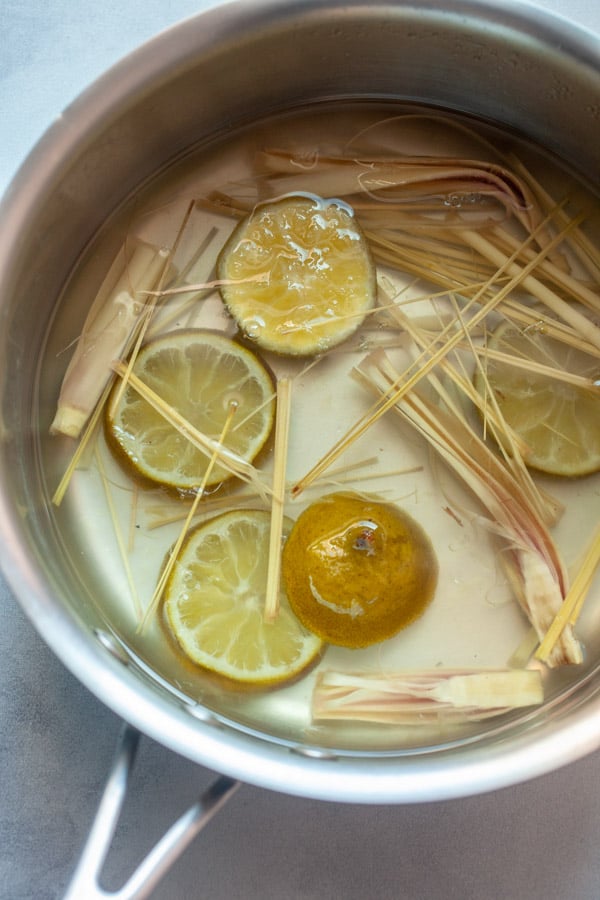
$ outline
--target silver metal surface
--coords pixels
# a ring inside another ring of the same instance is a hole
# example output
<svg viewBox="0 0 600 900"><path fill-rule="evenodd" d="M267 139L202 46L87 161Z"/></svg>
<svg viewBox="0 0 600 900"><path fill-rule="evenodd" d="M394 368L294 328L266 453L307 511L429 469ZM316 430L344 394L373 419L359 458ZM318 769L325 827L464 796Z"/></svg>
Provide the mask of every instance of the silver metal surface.
<svg viewBox="0 0 600 900"><path fill-rule="evenodd" d="M124 726L120 735L114 761L105 786L96 815L83 852L63 900L143 900L151 895L159 881L191 842L234 793L240 784L224 776L220 777L204 792L203 796L177 820L148 854L123 886L114 892L102 887L101 877L104 864L126 796L131 770L134 765L140 734L128 726Z"/></svg>
<svg viewBox="0 0 600 900"><path fill-rule="evenodd" d="M600 166L600 50L588 34L531 8L505 2L342 3L309 1L302 3L238 3L219 7L163 34L110 71L63 114L29 157L4 198L0 228L0 385L2 399L0 465L0 558L5 576L29 617L70 670L117 714L177 752L238 779L303 796L359 802L414 802L461 796L523 781L580 757L600 746L600 700L595 679L583 683L557 706L531 718L529 726L506 730L494 738L432 753L335 755L300 744L294 747L189 713L184 703L114 655L95 635L106 626L95 610L79 602L78 584L64 566L38 480L32 418L37 358L56 298L72 265L95 230L126 194L188 146L266 113L309 101L339 97L400 97L462 110L525 133L566 159L584 176L595 180Z"/></svg>

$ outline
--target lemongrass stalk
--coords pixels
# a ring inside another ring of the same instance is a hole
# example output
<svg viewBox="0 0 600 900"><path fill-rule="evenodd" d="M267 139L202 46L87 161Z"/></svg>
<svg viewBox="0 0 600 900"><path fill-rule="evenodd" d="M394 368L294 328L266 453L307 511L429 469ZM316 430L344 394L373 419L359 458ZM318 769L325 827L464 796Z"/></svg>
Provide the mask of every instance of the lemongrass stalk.
<svg viewBox="0 0 600 900"><path fill-rule="evenodd" d="M443 409L434 406L414 391L401 399L394 407L404 420L410 422L454 471L488 511L490 529L503 538L506 544L502 559L518 599L541 640L562 604L568 588L568 576L562 558L547 528L514 477L467 423ZM581 649L571 627L567 624L548 658L548 664L552 666L564 663L578 664L582 659ZM393 375L387 360L383 369L380 363L383 354L378 354L378 359L367 360L355 374L371 389L384 394Z"/></svg>
<svg viewBox="0 0 600 900"><path fill-rule="evenodd" d="M139 596L130 566L128 553L120 526L109 482L103 461L97 446L95 448L95 458L98 471L101 480L116 540L119 552L133 601L135 611L138 621L142 615L142 610Z"/></svg>
<svg viewBox="0 0 600 900"><path fill-rule="evenodd" d="M521 268L517 263L511 261L507 269L510 274L518 277L523 287L528 290L541 302L572 327L579 334L600 350L600 329L588 318L546 286L530 273L535 266L536 261L530 261ZM489 241L479 233L466 230L462 232L465 242L496 264L501 265L506 265L506 256Z"/></svg>
<svg viewBox="0 0 600 900"><path fill-rule="evenodd" d="M486 428L489 427L504 457L505 462L535 511L547 525L555 524L562 512L561 506L544 492L540 491L524 461L523 454L526 447L523 441L506 422L493 392L489 391L487 399L481 396L464 370L462 375L453 367L447 358L441 362L441 367L463 394L482 414ZM460 417L467 426L467 421L461 410L453 402L441 382L434 373L430 373L429 378L442 400L455 417ZM459 310L454 303L457 321L465 335L465 342L474 356L476 349L469 330ZM418 331L411 329L416 341L420 341ZM485 373L478 360L476 361L485 379ZM410 329L410 322L405 323Z"/></svg>
<svg viewBox="0 0 600 900"><path fill-rule="evenodd" d="M577 573L562 605L548 629L535 654L536 659L546 662L551 654L564 629L573 625L580 612L585 598L590 588L597 568L600 563L600 527L598 527Z"/></svg>
<svg viewBox="0 0 600 900"><path fill-rule="evenodd" d="M600 313L600 294L590 288L579 279L555 265L551 260L545 260L539 270L547 277L552 278L553 282L595 313ZM512 252L518 245L518 240L505 229L494 228L492 232L493 236L501 241L503 245L502 252ZM524 257L526 261L530 258L531 251L525 250Z"/></svg>
<svg viewBox="0 0 600 900"><path fill-rule="evenodd" d="M125 350L145 304L148 291L152 290L168 263L169 251L152 247L137 240L131 246L129 242L120 251L93 303L63 380L56 414L50 428L52 433L62 433L74 438L79 436L112 374L111 365Z"/></svg>
<svg viewBox="0 0 600 900"><path fill-rule="evenodd" d="M103 407L110 393L111 387L112 386L110 380L105 387L85 427L83 434L80 439L67 467L52 497L52 502L56 507L60 506L63 500L74 473L80 464L95 432L98 426Z"/></svg>
<svg viewBox="0 0 600 900"><path fill-rule="evenodd" d="M362 436L372 425L404 396L446 356L463 339L463 332L454 330L449 326L442 330L431 346L424 349L419 356L387 391L380 399L378 403L354 424L292 489L292 494L296 497L356 440ZM495 309L500 303L535 265L538 257L543 258L560 239L555 237L523 270L519 268L508 283L506 283L481 306L475 312L469 322L470 329L484 320L491 310ZM513 263L515 255L503 259L496 274L501 277ZM476 304L487 291L483 286L466 304L463 311ZM528 241L533 239L535 232L529 236ZM539 229L546 223L541 223Z"/></svg>
<svg viewBox="0 0 600 900"><path fill-rule="evenodd" d="M194 292L223 286L250 283L268 283L270 275L268 271L239 279L217 279L207 282L195 284L187 284L159 290L150 290L143 292L149 296L160 297L166 297Z"/></svg>
<svg viewBox="0 0 600 900"><path fill-rule="evenodd" d="M569 234L567 241L571 249L591 277L600 285L600 250L581 229L577 228ZM556 209L556 220L564 227L569 221L568 213L561 209L557 209L555 200L517 157L511 155L510 164L520 176L524 180L528 183L543 209L547 210Z"/></svg>
<svg viewBox="0 0 600 900"><path fill-rule="evenodd" d="M394 158L355 159L341 156L322 157L306 172L288 151L268 150L259 152L257 165L270 173L269 185L272 195L308 191L327 197L336 196L348 197L365 194L384 201L390 191L395 191L403 198L429 196L447 198L477 195L492 197L516 215L530 231L541 217L533 194L525 183L503 166L485 161L447 157L405 156Z"/></svg>
<svg viewBox="0 0 600 900"><path fill-rule="evenodd" d="M535 629L530 627L517 647L508 660L508 666L511 668L524 668L527 666L539 644L539 638Z"/></svg>
<svg viewBox="0 0 600 900"><path fill-rule="evenodd" d="M271 622L277 617L279 610L281 555L286 485L286 472L291 410L292 380L285 377L278 380L273 474L269 548L264 615L265 621Z"/></svg>
<svg viewBox="0 0 600 900"><path fill-rule="evenodd" d="M210 458L200 485L196 492L183 526L165 564L152 597L138 628L139 633L144 630L155 613L173 568L177 560L192 521L196 513L212 471L218 459L218 453L216 448ZM218 445L222 446L230 427L234 415L238 408L237 401L231 401L229 405L229 411L218 439Z"/></svg>
<svg viewBox="0 0 600 900"><path fill-rule="evenodd" d="M204 498L201 510L203 517L213 515L216 511L237 509L250 503L257 509L257 501L262 500L256 491L246 492L237 492L233 495L216 498L209 500ZM146 526L149 532L179 522L188 515L179 508L169 512L162 508L146 510L148 514L154 518Z"/></svg>
<svg viewBox="0 0 600 900"><path fill-rule="evenodd" d="M600 394L600 384L597 380L576 374L569 371L512 354L482 346L473 345L473 351L478 355L490 360L494 360L524 371L568 384L578 388Z"/></svg>
<svg viewBox="0 0 600 900"><path fill-rule="evenodd" d="M532 518L539 516L547 527L556 524L563 512L563 506L553 496L539 488L525 464L522 453L523 442L506 423L493 394L489 392L493 410L488 410L470 379L455 372L452 366L444 365L444 370L467 398L480 409L487 423L493 426L492 431L501 450L505 463L523 494L522 499L529 507ZM459 418L467 433L472 432L478 441L480 440L461 409L456 405L441 381L434 373L430 373L428 379L442 401L455 419ZM378 365L391 383L398 377L384 353L377 353ZM488 466L489 454L487 447L483 453L475 451L475 444L472 452L476 452L484 466ZM473 353L475 347L467 333L467 340ZM505 452L504 441L511 452ZM508 483L509 490L516 486ZM504 440L498 439L500 434Z"/></svg>
<svg viewBox="0 0 600 900"><path fill-rule="evenodd" d="M130 553L134 550L137 522L138 505L139 495L139 487L136 482L133 486L133 492L130 512L129 523L128 550Z"/></svg>
<svg viewBox="0 0 600 900"><path fill-rule="evenodd" d="M111 408L108 413L111 418L120 403L127 384L128 377L132 370L142 345L145 339L156 309L158 299L157 292L147 289L144 310L137 323L127 347L122 348L128 351L127 371L125 376L121 377L121 381L111 400ZM169 254L174 257L180 244L194 207L193 201L188 204ZM159 294L165 284L167 275L167 266L162 269L156 286Z"/></svg>
<svg viewBox="0 0 600 900"><path fill-rule="evenodd" d="M544 314L539 308L527 307L521 303L511 298L505 298L499 309L513 324L538 330L545 334L574 348L593 356L598 354L597 348L583 337L578 334L569 326Z"/></svg>
<svg viewBox="0 0 600 900"><path fill-rule="evenodd" d="M438 722L472 721L502 714L512 709L540 706L544 698L542 679L539 670L515 669L434 669L426 670L368 673L321 672L317 677L312 699L312 715L315 720L347 720L402 725L426 725Z"/></svg>

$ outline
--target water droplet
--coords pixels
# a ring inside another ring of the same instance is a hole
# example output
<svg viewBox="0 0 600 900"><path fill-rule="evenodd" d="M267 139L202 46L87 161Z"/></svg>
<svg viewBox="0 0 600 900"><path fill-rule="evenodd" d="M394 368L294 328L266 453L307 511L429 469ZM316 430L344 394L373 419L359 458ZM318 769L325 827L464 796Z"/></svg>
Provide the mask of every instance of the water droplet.
<svg viewBox="0 0 600 900"><path fill-rule="evenodd" d="M264 328L265 322L261 319L257 317L252 319L248 319L244 324L244 330L247 336L251 340L257 340L260 336Z"/></svg>

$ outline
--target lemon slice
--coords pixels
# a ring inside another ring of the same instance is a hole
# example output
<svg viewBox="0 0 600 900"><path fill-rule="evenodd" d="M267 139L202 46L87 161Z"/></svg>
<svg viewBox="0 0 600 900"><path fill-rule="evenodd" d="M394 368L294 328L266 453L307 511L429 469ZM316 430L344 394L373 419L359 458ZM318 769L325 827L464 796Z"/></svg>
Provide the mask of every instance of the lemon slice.
<svg viewBox="0 0 600 900"><path fill-rule="evenodd" d="M260 205L237 227L221 252L218 265L219 278L227 282L221 289L223 300L243 332L261 346L279 354L309 355L323 352L345 340L359 327L365 315L376 303L376 276L368 245L349 206L341 201L326 200L308 195L291 195L276 201ZM262 275L269 279L261 283L255 279Z"/></svg>
<svg viewBox="0 0 600 900"><path fill-rule="evenodd" d="M140 350L133 367L133 373L168 405L205 436L218 440L234 402L237 406L224 442L226 447L248 462L252 461L266 442L273 425L275 403L273 379L254 353L221 334L198 330L178 330L166 334L148 343ZM108 442L119 457L144 479L185 492L199 487L210 460L147 402L133 386L127 385L116 405L109 400L105 425ZM217 462L206 481L209 488L231 477L230 472Z"/></svg>
<svg viewBox="0 0 600 900"><path fill-rule="evenodd" d="M270 513L256 510L235 510L220 515L202 524L189 533L165 590L163 610L168 624L183 652L196 664L231 679L249 684L272 684L290 679L302 672L318 658L322 648L322 641L304 628L291 610L284 593L281 594L279 614L274 621L265 622L264 611L269 549Z"/></svg>
<svg viewBox="0 0 600 900"><path fill-rule="evenodd" d="M489 357L485 365L486 378L479 372L475 379L477 389L484 396L488 387L492 391L507 422L526 444L525 462L530 467L549 474L572 477L585 475L600 469L600 396L596 392ZM488 341L490 349L589 378L596 379L600 372L598 359L533 329L523 330L504 322L493 332Z"/></svg>

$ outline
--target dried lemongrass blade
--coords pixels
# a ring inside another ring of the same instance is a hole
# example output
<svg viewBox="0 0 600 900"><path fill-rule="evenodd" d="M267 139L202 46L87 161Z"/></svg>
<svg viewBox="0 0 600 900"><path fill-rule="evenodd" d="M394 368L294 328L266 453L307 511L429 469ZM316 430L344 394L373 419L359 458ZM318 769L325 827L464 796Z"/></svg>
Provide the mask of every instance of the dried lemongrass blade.
<svg viewBox="0 0 600 900"><path fill-rule="evenodd" d="M569 325L583 338L593 344L597 352L600 348L600 329L592 320L570 304L531 274L537 264L537 259L532 260L525 264L522 269L512 258L506 270L515 277L519 276L522 287L528 290L542 303ZM465 242L492 261L500 265L506 265L506 256L481 234L464 230L463 234Z"/></svg>
<svg viewBox="0 0 600 900"><path fill-rule="evenodd" d="M561 606L568 588L568 576L561 556L545 524L515 478L466 421L450 412L432 404L414 390L395 404L394 409L419 432L473 493L488 512L488 529L503 539L504 547L501 558L516 596L541 640ZM394 382L395 371L383 353L372 354L354 373L367 386L385 396L389 384ZM571 626L567 623L547 660L548 665L579 664L582 660L581 648Z"/></svg>
<svg viewBox="0 0 600 900"><path fill-rule="evenodd" d="M550 656L565 627L574 625L581 611L583 604L592 584L595 573L600 562L600 527L598 527L564 601L535 653L535 657L541 661L546 662Z"/></svg>
<svg viewBox="0 0 600 900"><path fill-rule="evenodd" d="M578 228L569 234L567 242L570 248L581 264L595 282L600 286L600 252L598 248L583 230ZM557 222L564 226L568 221L568 214L561 209L557 209L556 201L540 183L518 157L511 154L508 161L516 173L528 184L535 195L542 210L550 211L555 208Z"/></svg>
<svg viewBox="0 0 600 900"><path fill-rule="evenodd" d="M170 552L165 565L161 573L155 590L138 628L140 632L145 629L156 612L171 573L176 562L193 519L206 489L207 484L213 469L219 458L217 446L222 446L231 425L233 417L238 408L237 401L232 401L229 405L229 410L215 448L210 458L201 483L196 491L194 498L176 541Z"/></svg>
<svg viewBox="0 0 600 900"><path fill-rule="evenodd" d="M111 388L110 380L106 385L86 425L83 433L64 473L52 497L52 503L57 507L61 505L72 478L75 472L82 462L98 427L100 418L104 404L108 398Z"/></svg>
<svg viewBox="0 0 600 900"><path fill-rule="evenodd" d="M62 383L55 416L50 429L52 433L79 437L112 375L111 364L126 351L147 299L147 292L153 290L169 263L170 253L165 248L158 249L138 240L125 242L108 273L91 307Z"/></svg>
<svg viewBox="0 0 600 900"><path fill-rule="evenodd" d="M440 156L400 156L392 158L354 158L342 156L320 157L309 170L303 169L293 155L284 150L271 149L260 152L256 162L259 168L268 171L270 176L268 184L271 194L279 195L300 190L310 190L326 197L333 196L351 197L362 194L386 200L390 195L404 199L427 197L441 198L438 209L444 209L444 200L475 194L493 197L504 207L518 216L528 230L533 229L541 217L536 199L526 183L513 173L499 164L473 159L463 159Z"/></svg>
<svg viewBox="0 0 600 900"><path fill-rule="evenodd" d="M110 485L102 457L96 444L94 451L96 464L104 492L110 517L123 567L125 572L136 615L139 621L142 615L142 610L139 596L131 568L128 549L120 525L111 490Z"/></svg>
<svg viewBox="0 0 600 900"><path fill-rule="evenodd" d="M206 517L222 511L239 508L251 505L257 508L261 498L258 492L245 486L241 490L237 490L233 493L215 497L204 497L202 505L202 515ZM148 521L145 527L149 532L178 522L185 518L187 513L181 509L181 502L168 501L149 506L145 511Z"/></svg>
<svg viewBox="0 0 600 900"><path fill-rule="evenodd" d="M111 400L112 405L108 417L112 417L121 400L127 385L128 375L132 370L146 336L155 313L158 300L156 292L146 289L144 307L127 343L122 349L128 353L129 357L126 376L121 377L121 381ZM190 220L194 205L193 201L188 204L176 234L172 247L168 252L170 257L173 258L182 240L186 228ZM164 286L167 276L167 266L163 266L156 286L160 291ZM127 353L120 353L117 358L119 359Z"/></svg>
<svg viewBox="0 0 600 900"><path fill-rule="evenodd" d="M292 387L292 379L284 377L277 381L277 402L272 490L270 530L264 615L265 621L272 621L277 617L279 610L281 559L286 483L286 472L291 411Z"/></svg>
<svg viewBox="0 0 600 900"><path fill-rule="evenodd" d="M420 354L382 395L372 408L351 426L346 432L294 486L292 490L293 496L298 497L314 479L323 473L348 447L369 430L376 421L402 399L405 395L461 342L464 336L463 331L454 329L451 323L440 332L430 346L423 349ZM522 268L514 265L518 251L498 261L500 266L490 284L499 276L504 276L508 270L512 272L510 280L485 300L469 320L467 327L471 330L486 318L490 312L498 307L514 288L519 286L535 267L561 240L562 236L555 236L539 253ZM484 286L468 300L464 308L463 313L482 300L487 291ZM527 245L546 224L543 220L522 244ZM465 231L464 233L480 240L480 235ZM539 285L542 289L546 290L544 285ZM572 316L580 315L574 311ZM556 301L562 302L557 296Z"/></svg>
<svg viewBox="0 0 600 900"><path fill-rule="evenodd" d="M312 715L315 720L350 720L385 724L426 725L433 722L472 721L502 714L514 709L539 706L544 700L543 685L540 672L535 669L491 669L487 670L435 669L431 670L357 674L330 672L319 673L312 696Z"/></svg>
<svg viewBox="0 0 600 900"><path fill-rule="evenodd" d="M597 290L594 290L580 279L558 267L552 260L546 260L540 265L537 276L543 276L568 293L569 296L586 306L594 313L600 313L600 295ZM504 253L511 253L518 245L518 239L504 228L496 228L487 236L498 244ZM523 256L525 261L531 258L531 251L524 250ZM568 229L576 230L569 219L564 227Z"/></svg>

